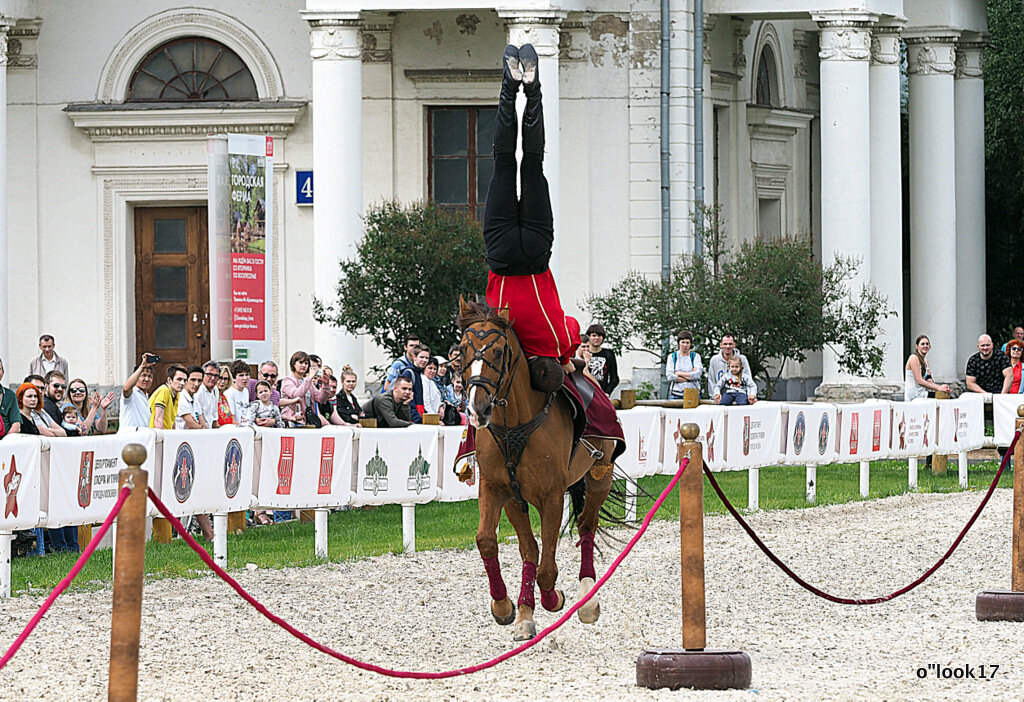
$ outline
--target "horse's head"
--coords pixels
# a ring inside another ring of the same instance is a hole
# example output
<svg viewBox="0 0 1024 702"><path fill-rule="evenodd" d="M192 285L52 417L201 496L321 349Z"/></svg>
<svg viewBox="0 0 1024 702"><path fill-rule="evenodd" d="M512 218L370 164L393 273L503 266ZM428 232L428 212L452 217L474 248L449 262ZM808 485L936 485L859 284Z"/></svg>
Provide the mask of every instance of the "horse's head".
<svg viewBox="0 0 1024 702"><path fill-rule="evenodd" d="M463 332L460 345L464 386L467 394L467 411L471 425L479 429L486 427L494 407L502 405L507 401L514 360L518 362L518 343L511 329L507 310L500 310L496 312L484 304L466 301L460 297L459 327Z"/></svg>

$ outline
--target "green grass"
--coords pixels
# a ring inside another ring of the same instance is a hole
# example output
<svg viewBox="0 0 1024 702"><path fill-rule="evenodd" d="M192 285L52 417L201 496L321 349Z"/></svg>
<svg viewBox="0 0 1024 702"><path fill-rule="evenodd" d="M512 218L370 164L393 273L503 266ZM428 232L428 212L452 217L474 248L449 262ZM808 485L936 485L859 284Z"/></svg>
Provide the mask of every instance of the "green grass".
<svg viewBox="0 0 1024 702"><path fill-rule="evenodd" d="M332 562L402 551L402 518L400 505L390 505L372 509L359 509L331 513L329 520L329 555ZM261 527L228 537L228 569L243 569L248 562L266 568L313 565L324 561L314 558L314 524L294 522ZM478 517L476 501L456 503L432 503L416 507L416 549L474 548ZM805 470L800 467L771 467L761 469L759 501L763 510L808 508L805 498ZM74 564L75 554L55 554L12 560L12 591L40 593L53 588ZM186 545L176 538L171 544L148 543L146 553L146 573L148 578L193 577L208 571ZM835 464L818 467L817 505L859 501L859 464ZM870 499L907 493L907 462L879 461L871 464ZM111 581L111 550L97 551L74 583L72 589L96 589ZM956 464L951 461L946 475L935 476L920 462L918 490L922 492L959 492ZM731 502L741 510L747 507L747 471L716 473L716 478ZM999 466L993 462L970 466L969 483L971 490L988 488ZM656 497L669 482L669 475L641 479L642 488ZM706 513L726 512L705 479L704 504ZM678 500L670 495L657 515L663 519L678 519ZM503 516L499 528L500 541L515 533ZM1012 487L1012 473L1008 469L1000 479L1000 487ZM640 500L637 516L642 517L650 505L650 500ZM535 531L539 526L535 511L531 510Z"/></svg>

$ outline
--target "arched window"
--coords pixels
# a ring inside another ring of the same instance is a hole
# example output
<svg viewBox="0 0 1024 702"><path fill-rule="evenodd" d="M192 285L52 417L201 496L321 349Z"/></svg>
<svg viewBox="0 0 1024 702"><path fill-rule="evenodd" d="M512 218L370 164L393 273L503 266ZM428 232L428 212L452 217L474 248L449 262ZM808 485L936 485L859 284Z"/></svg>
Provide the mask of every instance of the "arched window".
<svg viewBox="0 0 1024 702"><path fill-rule="evenodd" d="M779 106L778 86L774 56L771 47L765 44L762 49L757 69L755 96L755 104L761 106Z"/></svg>
<svg viewBox="0 0 1024 702"><path fill-rule="evenodd" d="M151 51L141 62L131 78L126 98L128 102L185 102L258 100L258 94L252 74L237 54L225 45L211 39L200 37L186 37L172 40Z"/></svg>

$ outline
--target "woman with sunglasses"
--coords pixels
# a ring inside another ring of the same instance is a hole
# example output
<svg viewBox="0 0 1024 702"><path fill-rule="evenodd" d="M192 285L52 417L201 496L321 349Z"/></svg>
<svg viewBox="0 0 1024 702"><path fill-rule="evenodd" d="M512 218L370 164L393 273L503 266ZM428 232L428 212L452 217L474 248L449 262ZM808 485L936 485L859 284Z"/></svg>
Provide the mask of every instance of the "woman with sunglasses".
<svg viewBox="0 0 1024 702"><path fill-rule="evenodd" d="M914 399L928 397L929 391L936 391L949 392L949 386L945 384L938 384L933 382L928 363L925 357L930 349L930 339L925 335L919 335L915 341L915 350L910 356L905 366L905 378L904 401L910 401Z"/></svg>
<svg viewBox="0 0 1024 702"><path fill-rule="evenodd" d="M231 405L225 394L232 385L233 381L233 377L227 365L221 365L217 384L218 392L217 419L218 426L222 426L235 423Z"/></svg>
<svg viewBox="0 0 1024 702"><path fill-rule="evenodd" d="M1003 370L1004 380L1002 391L1003 394L1016 394L1024 391L1021 380L1022 376L1022 359L1024 359L1024 342L1014 338L1006 344L1006 352L1010 361L1010 366Z"/></svg>
<svg viewBox="0 0 1024 702"><path fill-rule="evenodd" d="M91 400L90 400L86 383L81 378L70 381L68 388L68 399L74 407L78 416L79 432L81 436L92 434L106 434L108 422L107 409L115 398L115 393L111 392L101 398L98 392L93 392Z"/></svg>

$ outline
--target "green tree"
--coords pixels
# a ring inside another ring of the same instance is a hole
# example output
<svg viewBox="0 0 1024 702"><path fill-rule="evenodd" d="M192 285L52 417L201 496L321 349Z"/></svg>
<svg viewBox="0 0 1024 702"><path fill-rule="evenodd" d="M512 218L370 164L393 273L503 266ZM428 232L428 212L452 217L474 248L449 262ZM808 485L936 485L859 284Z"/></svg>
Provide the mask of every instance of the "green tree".
<svg viewBox="0 0 1024 702"><path fill-rule="evenodd" d="M736 250L723 250L717 273L710 259L680 258L667 281L653 280L633 271L607 293L588 297L587 307L605 327L611 346L650 353L663 364L662 341L682 329L691 330L707 355L711 353L723 333L732 333L751 366L752 374L766 383L768 397L788 361L804 361L808 353L827 347L838 350L842 369L861 376L879 375L884 351L877 338L879 323L891 313L880 294L868 285L852 294L849 283L857 273L858 263L841 257L824 268L814 260L808 240L794 237L771 241L757 239L743 244Z"/></svg>
<svg viewBox="0 0 1024 702"><path fill-rule="evenodd" d="M371 208L364 218L365 231L354 258L341 261L337 297L333 304L314 299L314 317L318 322L332 324L354 334L369 334L376 343L396 356L402 353L405 334L414 332L436 352L446 356L448 347L459 338L455 322L460 294L482 294L486 288L487 274L482 233L479 223L462 213L440 208L430 203L417 203L404 207L396 202L385 202Z"/></svg>
<svg viewBox="0 0 1024 702"><path fill-rule="evenodd" d="M986 48L984 66L985 84L986 198L986 264L988 328L996 338L1008 339L1014 325L1024 322L1024 290L1013 282L1024 265L1024 195L1021 185L1024 181L1024 119L1024 47L1019 39L1024 35L1024 11L1019 0L989 0L987 4L991 44Z"/></svg>

